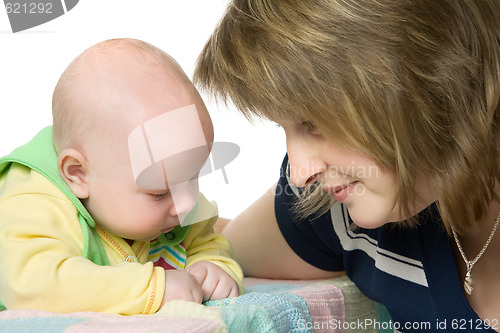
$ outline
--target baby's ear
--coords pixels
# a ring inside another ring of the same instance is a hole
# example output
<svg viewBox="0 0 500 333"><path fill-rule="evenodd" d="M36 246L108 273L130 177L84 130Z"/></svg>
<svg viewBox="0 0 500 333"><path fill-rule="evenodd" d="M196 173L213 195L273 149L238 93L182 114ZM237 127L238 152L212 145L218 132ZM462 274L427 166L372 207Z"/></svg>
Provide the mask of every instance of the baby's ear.
<svg viewBox="0 0 500 333"><path fill-rule="evenodd" d="M61 176L77 197L81 199L85 199L89 197L89 190L87 182L87 176L86 172L87 168L87 159L78 151L74 149L64 149L59 155L57 162L59 172Z"/></svg>

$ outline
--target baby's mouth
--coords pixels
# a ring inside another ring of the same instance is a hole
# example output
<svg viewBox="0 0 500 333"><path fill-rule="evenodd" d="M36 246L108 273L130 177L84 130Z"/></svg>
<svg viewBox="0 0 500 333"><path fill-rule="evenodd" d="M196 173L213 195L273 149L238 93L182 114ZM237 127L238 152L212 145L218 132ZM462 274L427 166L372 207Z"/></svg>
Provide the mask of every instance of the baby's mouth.
<svg viewBox="0 0 500 333"><path fill-rule="evenodd" d="M167 233L169 232L173 229L175 228L173 227L167 227L169 228L165 228L160 231L163 235L163 233Z"/></svg>

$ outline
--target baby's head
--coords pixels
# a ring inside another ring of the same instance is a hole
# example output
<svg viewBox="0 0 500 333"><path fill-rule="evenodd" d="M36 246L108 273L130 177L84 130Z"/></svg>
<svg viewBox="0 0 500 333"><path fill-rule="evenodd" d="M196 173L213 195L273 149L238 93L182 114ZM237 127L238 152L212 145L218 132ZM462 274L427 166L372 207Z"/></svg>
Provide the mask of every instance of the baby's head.
<svg viewBox="0 0 500 333"><path fill-rule="evenodd" d="M117 39L102 42L86 50L71 63L61 77L55 89L53 99L53 131L54 145L58 154L58 168L62 177L101 227L112 233L125 238L142 240L151 239L177 225L196 203L198 193L197 176L209 152L213 138L213 129L209 114L199 94L176 61L163 51L145 42L129 39Z"/></svg>

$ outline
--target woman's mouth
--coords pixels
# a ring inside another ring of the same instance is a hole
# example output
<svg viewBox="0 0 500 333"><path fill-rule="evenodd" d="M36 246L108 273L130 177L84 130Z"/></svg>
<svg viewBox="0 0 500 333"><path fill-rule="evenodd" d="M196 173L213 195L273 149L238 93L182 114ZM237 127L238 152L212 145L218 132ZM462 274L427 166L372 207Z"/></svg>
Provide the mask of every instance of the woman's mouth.
<svg viewBox="0 0 500 333"><path fill-rule="evenodd" d="M341 202L341 203L351 194L354 187L358 182L359 181L355 181L344 184L333 186L332 187L328 186L323 186L323 189L328 193L337 201Z"/></svg>

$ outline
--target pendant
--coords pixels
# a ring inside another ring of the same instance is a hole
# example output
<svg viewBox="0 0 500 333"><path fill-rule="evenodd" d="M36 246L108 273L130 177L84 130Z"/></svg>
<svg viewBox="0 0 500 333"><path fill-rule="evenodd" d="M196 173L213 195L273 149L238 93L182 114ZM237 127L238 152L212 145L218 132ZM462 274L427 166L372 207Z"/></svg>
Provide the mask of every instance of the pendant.
<svg viewBox="0 0 500 333"><path fill-rule="evenodd" d="M473 282L472 278L471 277L470 271L467 271L464 282L464 288L465 292L469 295L471 295L473 288L472 284Z"/></svg>

